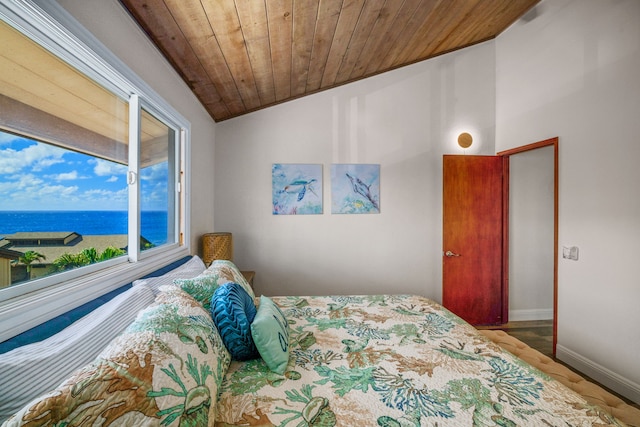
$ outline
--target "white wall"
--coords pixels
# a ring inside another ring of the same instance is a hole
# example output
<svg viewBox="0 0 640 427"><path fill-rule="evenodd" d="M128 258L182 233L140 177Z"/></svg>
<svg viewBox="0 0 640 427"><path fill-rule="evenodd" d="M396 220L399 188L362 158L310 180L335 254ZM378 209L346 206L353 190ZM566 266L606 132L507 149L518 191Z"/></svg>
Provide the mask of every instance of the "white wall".
<svg viewBox="0 0 640 427"><path fill-rule="evenodd" d="M548 146L510 156L509 174L510 178L509 192L509 321L553 319L554 237L554 146Z"/></svg>
<svg viewBox="0 0 640 427"><path fill-rule="evenodd" d="M496 43L496 121L496 147L499 151L555 136L559 136L559 245L577 245L581 251L579 261L559 260L558 285L558 357L636 401L640 401L640 308L639 263L636 256L640 240L640 169L637 165L640 154L640 24L640 3L636 0L546 0L536 7L537 16L529 22L521 21L500 36Z"/></svg>
<svg viewBox="0 0 640 427"><path fill-rule="evenodd" d="M191 193L191 253L199 253L199 236L213 229L214 217L212 190L214 175L211 165L214 153L215 123L183 81L117 0L88 1L84 0L61 0L57 2L104 44L112 52L185 117L191 122L191 168L192 172Z"/></svg>
<svg viewBox="0 0 640 427"><path fill-rule="evenodd" d="M258 293L283 294L415 293L441 300L442 184L442 154L462 153L456 144L457 135L465 129L474 135L475 144L468 153L493 154L495 104L494 43L489 42L467 49L217 124L216 141L215 227L217 231L231 231L234 236L235 261L241 268L256 270L256 286ZM324 215L272 216L271 168L273 163L314 163L324 165ZM372 163L381 165L381 213L364 215L331 215L330 168L331 163Z"/></svg>

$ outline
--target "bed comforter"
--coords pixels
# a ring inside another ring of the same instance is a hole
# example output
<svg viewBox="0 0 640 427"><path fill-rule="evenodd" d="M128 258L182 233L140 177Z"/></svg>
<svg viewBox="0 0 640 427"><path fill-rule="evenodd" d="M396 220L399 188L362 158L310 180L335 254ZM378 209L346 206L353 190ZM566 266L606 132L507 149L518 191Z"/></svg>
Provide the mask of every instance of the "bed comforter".
<svg viewBox="0 0 640 427"><path fill-rule="evenodd" d="M487 340L471 326L435 302L419 296L387 296L277 297L273 299L283 310L290 325L290 359L284 376L272 373L261 359L245 362L232 361L221 386L216 412L216 426L449 426L513 426L517 425L560 426L624 425L599 408L588 404L581 396Z"/></svg>
<svg viewBox="0 0 640 427"><path fill-rule="evenodd" d="M481 335L472 327L433 301L417 296L368 296L282 297L272 299L283 309L289 328L288 363L283 375L272 372L261 358L245 362L230 361L230 355L202 301L175 286L162 287L153 304L142 310L124 332L112 341L93 362L77 370L58 387L28 403L4 423L4 427L35 426L159 426L164 427L237 426L555 426L591 426L624 425L599 408L588 404L581 396L505 351ZM37 365L32 376L36 381Z"/></svg>

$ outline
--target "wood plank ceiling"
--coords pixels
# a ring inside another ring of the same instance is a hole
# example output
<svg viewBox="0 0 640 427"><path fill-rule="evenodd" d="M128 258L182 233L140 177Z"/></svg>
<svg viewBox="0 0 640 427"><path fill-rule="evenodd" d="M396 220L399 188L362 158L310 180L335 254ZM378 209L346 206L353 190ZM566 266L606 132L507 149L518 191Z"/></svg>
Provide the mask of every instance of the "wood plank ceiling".
<svg viewBox="0 0 640 427"><path fill-rule="evenodd" d="M494 38L536 4L540 0L119 0L163 53L216 121L223 120L430 58Z"/></svg>

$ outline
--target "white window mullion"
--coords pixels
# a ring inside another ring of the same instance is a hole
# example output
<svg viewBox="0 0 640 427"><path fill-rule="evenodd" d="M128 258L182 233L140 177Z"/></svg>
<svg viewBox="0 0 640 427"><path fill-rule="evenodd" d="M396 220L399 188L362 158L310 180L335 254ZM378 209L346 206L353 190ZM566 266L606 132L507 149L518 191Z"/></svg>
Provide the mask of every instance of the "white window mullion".
<svg viewBox="0 0 640 427"><path fill-rule="evenodd" d="M180 222L177 226L178 238L178 242L180 245L184 245L185 240L189 238L189 233L187 233L188 228L187 219L187 194L186 190L187 186L187 177L185 173L187 169L186 165L187 153L187 129L181 127L179 135L179 144L177 148L179 155L177 164L179 168L178 177L178 194L176 206L177 216Z"/></svg>
<svg viewBox="0 0 640 427"><path fill-rule="evenodd" d="M128 215L128 254L130 262L137 262L140 255L140 190L139 173L141 113L140 100L138 94L131 94L129 102L129 131L128 164L128 173L127 178L129 191L128 198L129 202Z"/></svg>

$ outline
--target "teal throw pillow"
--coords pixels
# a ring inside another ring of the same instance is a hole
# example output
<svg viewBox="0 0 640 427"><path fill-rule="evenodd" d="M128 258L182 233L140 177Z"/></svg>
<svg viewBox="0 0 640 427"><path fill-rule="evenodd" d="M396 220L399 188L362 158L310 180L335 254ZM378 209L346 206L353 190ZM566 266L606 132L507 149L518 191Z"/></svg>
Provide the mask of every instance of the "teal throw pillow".
<svg viewBox="0 0 640 427"><path fill-rule="evenodd" d="M258 358L259 354L251 336L251 325L256 315L257 310L252 298L239 283L229 282L217 288L211 300L211 312L212 318L225 345L233 359L241 361Z"/></svg>
<svg viewBox="0 0 640 427"><path fill-rule="evenodd" d="M265 296L261 296L258 310L251 326L251 333L255 344L261 357L266 363L270 370L283 375L289 362L289 326L286 317L278 306L269 298Z"/></svg>

